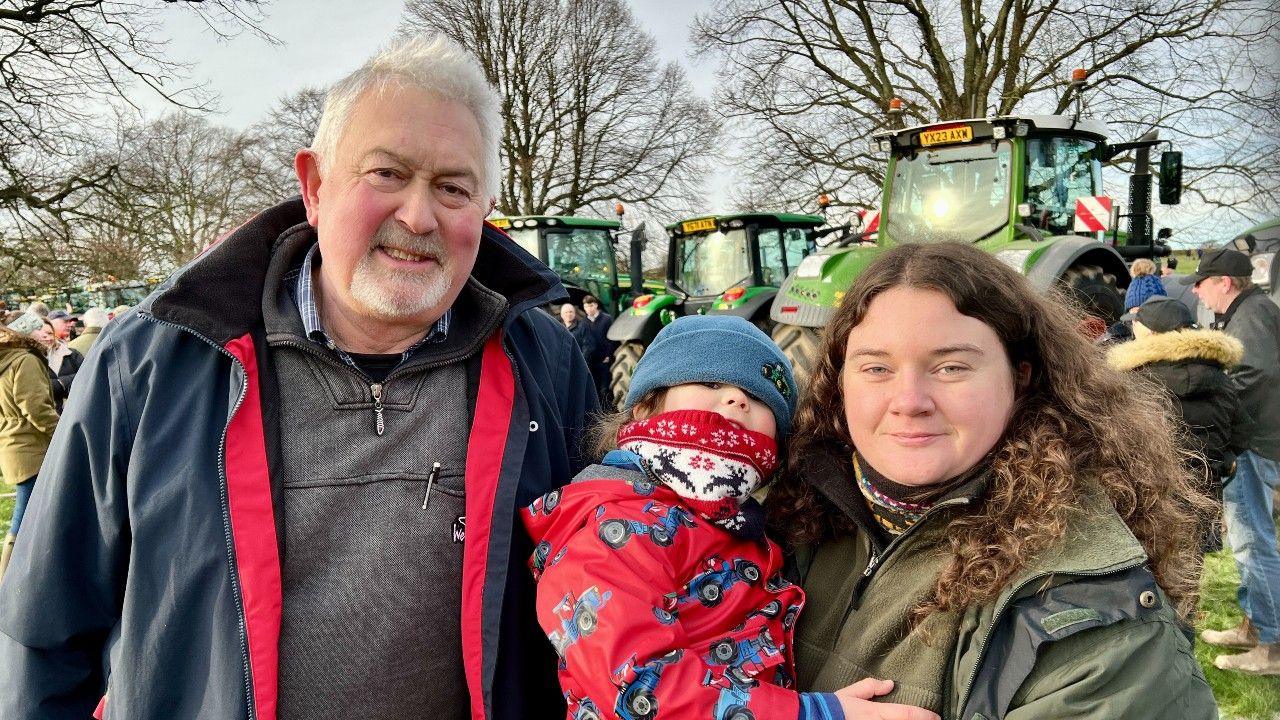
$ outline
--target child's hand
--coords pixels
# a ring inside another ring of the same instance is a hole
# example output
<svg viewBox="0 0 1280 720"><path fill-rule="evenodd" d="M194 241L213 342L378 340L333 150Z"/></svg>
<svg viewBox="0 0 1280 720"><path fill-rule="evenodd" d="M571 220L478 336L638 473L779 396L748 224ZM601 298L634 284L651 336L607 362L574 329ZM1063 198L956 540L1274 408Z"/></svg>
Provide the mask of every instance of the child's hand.
<svg viewBox="0 0 1280 720"><path fill-rule="evenodd" d="M939 715L919 707L899 704L874 702L873 698L887 694L893 689L894 681L866 678L835 693L847 720L940 720Z"/></svg>

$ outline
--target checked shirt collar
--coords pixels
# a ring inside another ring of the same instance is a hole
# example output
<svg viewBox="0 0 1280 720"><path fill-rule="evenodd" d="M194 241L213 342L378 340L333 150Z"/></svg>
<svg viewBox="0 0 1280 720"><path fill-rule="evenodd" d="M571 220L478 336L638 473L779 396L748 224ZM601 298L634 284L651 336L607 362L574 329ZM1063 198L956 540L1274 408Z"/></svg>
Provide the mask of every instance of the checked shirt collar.
<svg viewBox="0 0 1280 720"><path fill-rule="evenodd" d="M354 368L358 368L349 354L335 345L330 337L324 332L315 299L312 278L313 259L318 259L318 242L308 250L300 268L296 272L296 278L291 278L293 272L286 276L286 281L293 279L292 292L302 320L306 337L312 341L324 346L337 353L345 363ZM440 342L447 338L452 312L451 307L438 319L430 331L420 340L409 347L402 353L400 362L405 362L420 348L429 343Z"/></svg>

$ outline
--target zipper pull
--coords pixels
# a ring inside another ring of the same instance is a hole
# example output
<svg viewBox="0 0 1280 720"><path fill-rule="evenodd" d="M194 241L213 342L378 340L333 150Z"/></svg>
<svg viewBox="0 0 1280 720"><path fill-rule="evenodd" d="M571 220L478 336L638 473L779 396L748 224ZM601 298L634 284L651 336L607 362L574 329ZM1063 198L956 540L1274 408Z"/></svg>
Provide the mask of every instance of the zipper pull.
<svg viewBox="0 0 1280 720"><path fill-rule="evenodd" d="M441 465L439 462L435 462L429 475L427 483L426 493L424 497L424 501L421 507L422 511L428 509L429 500L431 491Z"/></svg>
<svg viewBox="0 0 1280 720"><path fill-rule="evenodd" d="M870 558L867 566L862 574L864 578L870 577L870 576L878 565L880 560L879 556L873 553Z"/></svg>
<svg viewBox="0 0 1280 720"><path fill-rule="evenodd" d="M382 394L383 385L374 383L370 387L374 403L373 409L375 414L376 434L382 436L385 430L385 426L383 413Z"/></svg>

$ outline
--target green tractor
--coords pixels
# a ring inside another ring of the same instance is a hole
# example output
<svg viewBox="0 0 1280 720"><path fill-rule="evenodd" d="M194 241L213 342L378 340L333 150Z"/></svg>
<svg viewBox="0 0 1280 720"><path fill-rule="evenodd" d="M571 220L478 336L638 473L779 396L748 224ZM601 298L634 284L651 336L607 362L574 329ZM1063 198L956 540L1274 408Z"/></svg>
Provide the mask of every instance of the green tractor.
<svg viewBox="0 0 1280 720"><path fill-rule="evenodd" d="M1276 260L1280 252L1280 218L1267 221L1246 230L1232 241L1232 246L1250 255L1254 270L1252 278L1253 283L1269 293L1272 300L1280 304L1280 263Z"/></svg>
<svg viewBox="0 0 1280 720"><path fill-rule="evenodd" d="M660 329L679 316L693 314L729 314L744 317L768 332L772 326L768 311L780 284L815 249L817 238L843 228L821 228L826 220L818 215L774 213L747 213L693 218L667 226L668 246L665 288L637 296L629 307L617 315L607 337L619 344L612 367L612 392L619 405L625 394L638 359ZM640 287L639 241L632 240L633 287Z"/></svg>
<svg viewBox="0 0 1280 720"><path fill-rule="evenodd" d="M584 296L590 294L599 298L604 309L616 316L631 298L619 285L615 248L618 237L623 233L620 220L565 216L519 216L495 218L490 222L507 232L515 242L551 268L561 279L570 296L570 301L580 307Z"/></svg>
<svg viewBox="0 0 1280 720"><path fill-rule="evenodd" d="M856 245L841 241L805 259L783 284L771 308L775 340L793 361L798 379L807 379L818 348L818 334L858 275L884 250L900 243L955 241L974 243L1018 271L1043 290L1059 286L1073 295L1090 312L1111 324L1124 312L1122 291L1129 283L1128 260L1169 255L1168 230L1152 234L1150 151L1161 142L1154 131L1133 142L1109 143L1106 125L1077 117L1026 115L936 123L880 133L872 137L873 149L889 156L876 237L858 236ZM1130 179L1127 233L1114 233L1119 211L1102 194L1102 164L1133 151L1134 165ZM1169 151L1160 156L1160 203L1177 204L1181 190L1181 153Z"/></svg>

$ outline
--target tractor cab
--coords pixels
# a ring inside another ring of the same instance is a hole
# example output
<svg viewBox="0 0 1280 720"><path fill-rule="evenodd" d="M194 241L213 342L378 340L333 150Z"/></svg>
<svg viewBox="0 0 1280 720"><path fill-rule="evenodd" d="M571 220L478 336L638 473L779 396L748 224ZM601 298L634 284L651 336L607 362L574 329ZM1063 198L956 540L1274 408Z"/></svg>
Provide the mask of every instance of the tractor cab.
<svg viewBox="0 0 1280 720"><path fill-rule="evenodd" d="M760 213L697 218L675 223L667 227L670 243L667 271L667 286L670 293L683 299L683 314L710 312L744 314L742 307L755 304L750 301L763 295L771 297L785 278L814 248L813 230L824 223L822 216Z"/></svg>
<svg viewBox="0 0 1280 720"><path fill-rule="evenodd" d="M504 230L518 244L552 269L561 279L573 303L580 306L582 298L587 294L597 296L607 312L617 315L622 297L618 282L615 242L622 226L618 220L565 216L523 216L491 219L494 225Z"/></svg>

